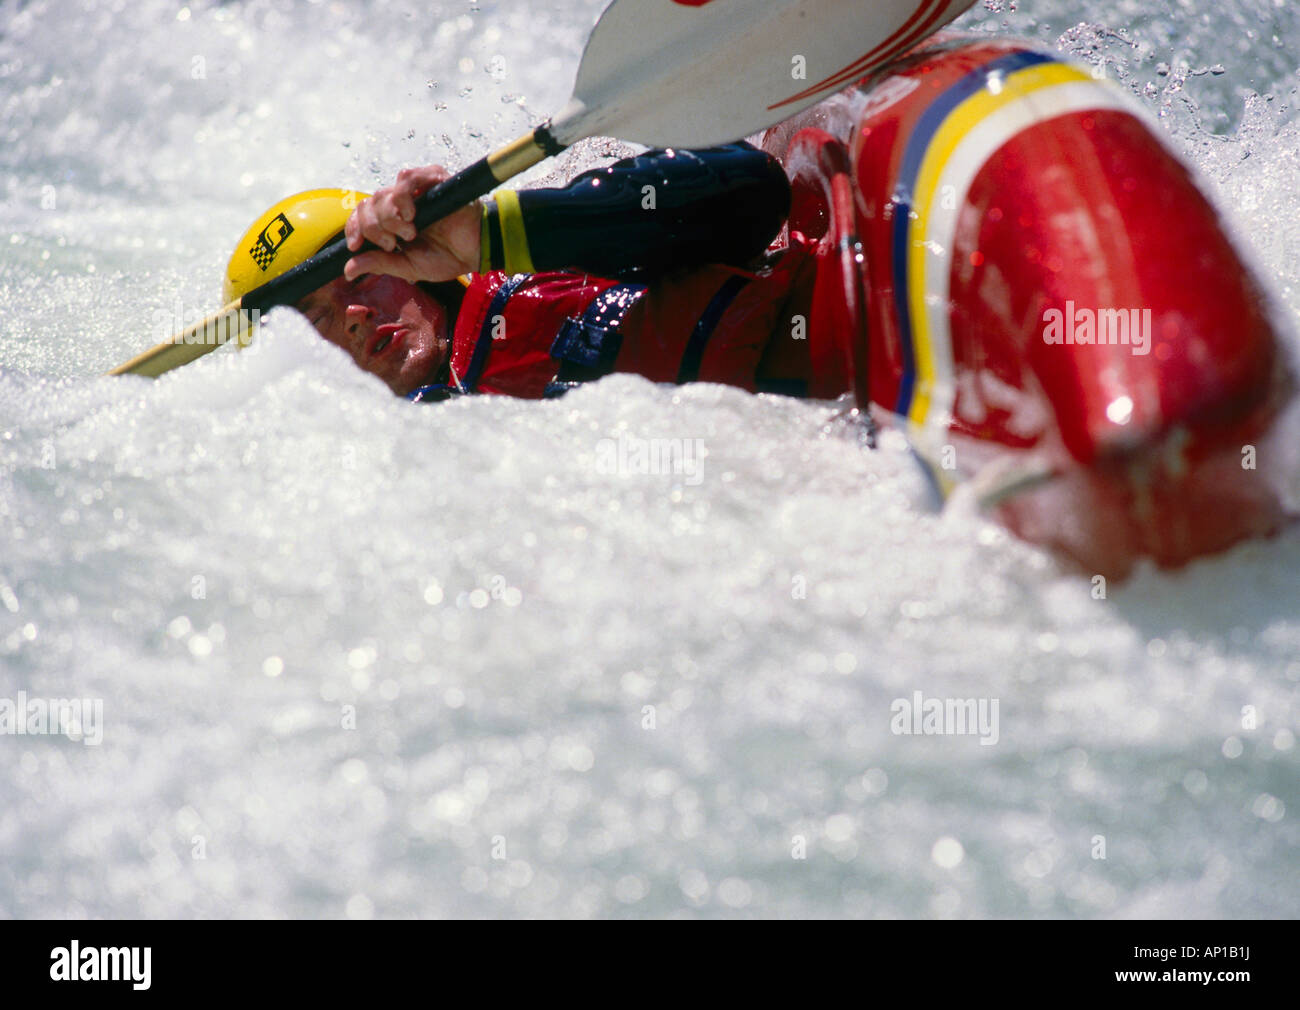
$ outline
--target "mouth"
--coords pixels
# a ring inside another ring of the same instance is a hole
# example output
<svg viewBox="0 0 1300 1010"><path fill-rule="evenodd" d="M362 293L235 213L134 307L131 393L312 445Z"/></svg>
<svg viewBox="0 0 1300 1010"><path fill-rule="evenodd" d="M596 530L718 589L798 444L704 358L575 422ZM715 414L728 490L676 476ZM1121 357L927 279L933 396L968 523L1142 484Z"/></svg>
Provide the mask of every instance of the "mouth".
<svg viewBox="0 0 1300 1010"><path fill-rule="evenodd" d="M374 334L366 348L366 357L371 360L399 349L404 345L407 335L407 328L399 323L388 323L377 327Z"/></svg>

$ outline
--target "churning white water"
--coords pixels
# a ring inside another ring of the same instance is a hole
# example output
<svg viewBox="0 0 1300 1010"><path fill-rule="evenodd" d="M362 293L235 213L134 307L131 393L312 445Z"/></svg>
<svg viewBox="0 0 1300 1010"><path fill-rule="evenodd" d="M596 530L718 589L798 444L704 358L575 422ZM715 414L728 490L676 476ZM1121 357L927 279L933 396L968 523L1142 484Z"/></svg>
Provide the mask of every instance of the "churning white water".
<svg viewBox="0 0 1300 1010"><path fill-rule="evenodd" d="M276 314L253 351L218 353L156 382L101 374L219 303L220 271L242 229L273 200L309 186L378 187L409 163L465 164L561 107L600 0L340 3L0 0L0 699L89 699L82 735L0 735L0 914L12 916L1288 916L1300 909L1297 749L1300 677L1300 534L1248 545L1174 575L1147 571L1096 600L1093 585L975 516L927 513L908 456L894 440L867 454L833 422L836 406L613 377L552 403L487 398L427 407L400 402L290 313ZM1292 315L1300 311L1298 7L1272 0L1125 0L1096 8L1092 25L1066 0L1019 0L974 10L962 25L1029 37L1105 65L1146 100L1205 175ZM925 697L985 699L997 729L963 737L892 733L891 705ZM610 457L657 437L703 453L678 474L610 473ZM599 144L559 166L568 173L601 157Z"/></svg>

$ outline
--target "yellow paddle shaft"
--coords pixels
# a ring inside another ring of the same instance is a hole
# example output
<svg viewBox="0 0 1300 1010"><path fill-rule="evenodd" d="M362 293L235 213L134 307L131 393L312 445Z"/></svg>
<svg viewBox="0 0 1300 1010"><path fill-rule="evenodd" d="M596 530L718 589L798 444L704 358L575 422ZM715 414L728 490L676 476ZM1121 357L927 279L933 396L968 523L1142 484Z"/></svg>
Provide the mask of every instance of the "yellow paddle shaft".
<svg viewBox="0 0 1300 1010"><path fill-rule="evenodd" d="M236 299L213 315L187 328L111 370L108 375L132 374L154 378L207 354L233 339L245 347L250 342L257 322L255 315L241 311L241 299Z"/></svg>

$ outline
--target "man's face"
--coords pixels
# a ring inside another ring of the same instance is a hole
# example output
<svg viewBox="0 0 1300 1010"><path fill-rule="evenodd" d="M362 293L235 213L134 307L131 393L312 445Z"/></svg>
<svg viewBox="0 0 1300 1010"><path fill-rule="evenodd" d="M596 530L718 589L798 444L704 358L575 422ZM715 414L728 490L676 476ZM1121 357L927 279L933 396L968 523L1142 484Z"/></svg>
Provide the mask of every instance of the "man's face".
<svg viewBox="0 0 1300 1010"><path fill-rule="evenodd" d="M446 311L439 302L411 283L386 275L365 275L352 282L341 277L304 298L297 307L326 339L347 351L359 367L379 377L401 396L433 381L450 354Z"/></svg>

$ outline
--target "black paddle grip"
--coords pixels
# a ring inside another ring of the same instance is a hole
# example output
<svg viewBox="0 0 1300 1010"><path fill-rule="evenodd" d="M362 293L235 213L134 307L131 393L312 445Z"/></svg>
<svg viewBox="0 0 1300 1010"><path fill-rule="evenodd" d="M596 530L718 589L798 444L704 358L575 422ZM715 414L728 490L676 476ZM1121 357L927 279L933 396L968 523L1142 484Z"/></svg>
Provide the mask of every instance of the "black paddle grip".
<svg viewBox="0 0 1300 1010"><path fill-rule="evenodd" d="M358 252L348 250L345 239L339 239L309 259L244 296L240 307L246 311L266 311L276 306L295 304L308 294L342 276L345 263ZM498 184L487 158L483 158L426 193L417 202L415 225L419 231L488 193ZM366 242L360 251L377 249L374 244Z"/></svg>

